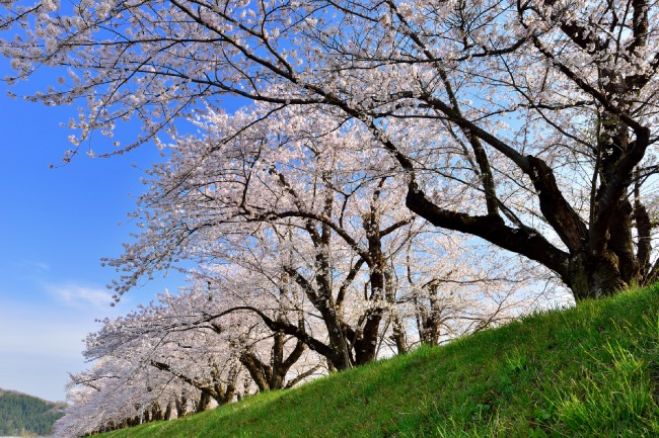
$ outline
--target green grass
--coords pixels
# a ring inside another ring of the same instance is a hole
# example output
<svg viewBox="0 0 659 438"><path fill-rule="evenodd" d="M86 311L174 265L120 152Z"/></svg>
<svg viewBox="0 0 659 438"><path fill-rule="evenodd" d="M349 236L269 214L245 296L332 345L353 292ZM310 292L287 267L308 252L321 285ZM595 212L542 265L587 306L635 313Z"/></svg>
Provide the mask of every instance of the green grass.
<svg viewBox="0 0 659 438"><path fill-rule="evenodd" d="M578 308L532 316L497 329L482 332L439 348L421 348L408 355L322 378L292 390L266 393L211 411L168 422L158 422L104 434L108 437L350 437L356 436L391 437L580 437L659 437L659 286L647 289L622 293L609 299L583 303Z"/></svg>

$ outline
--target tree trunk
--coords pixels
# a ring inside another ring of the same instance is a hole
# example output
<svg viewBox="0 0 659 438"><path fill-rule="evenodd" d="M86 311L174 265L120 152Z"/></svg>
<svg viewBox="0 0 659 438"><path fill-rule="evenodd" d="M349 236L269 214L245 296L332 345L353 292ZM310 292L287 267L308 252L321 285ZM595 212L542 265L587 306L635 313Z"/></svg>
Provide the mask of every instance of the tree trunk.
<svg viewBox="0 0 659 438"><path fill-rule="evenodd" d="M167 405L166 409L164 413L164 418L165 420L169 420L173 419L173 402L170 400Z"/></svg>
<svg viewBox="0 0 659 438"><path fill-rule="evenodd" d="M577 302L590 298L599 298L613 294L629 286L624 280L619 268L619 261L617 256L612 251L608 251L604 254L599 256L593 255L589 256L582 254L570 259L568 278L565 281L572 291Z"/></svg>
<svg viewBox="0 0 659 438"><path fill-rule="evenodd" d="M212 399L210 392L206 390L202 390L201 393L200 398L197 405L196 412L202 412L208 409L210 403Z"/></svg>
<svg viewBox="0 0 659 438"><path fill-rule="evenodd" d="M257 358L253 352L249 351L244 351L240 357L240 361L245 367L253 380L259 389L259 391L266 391L270 389L268 372L264 369L265 365Z"/></svg>

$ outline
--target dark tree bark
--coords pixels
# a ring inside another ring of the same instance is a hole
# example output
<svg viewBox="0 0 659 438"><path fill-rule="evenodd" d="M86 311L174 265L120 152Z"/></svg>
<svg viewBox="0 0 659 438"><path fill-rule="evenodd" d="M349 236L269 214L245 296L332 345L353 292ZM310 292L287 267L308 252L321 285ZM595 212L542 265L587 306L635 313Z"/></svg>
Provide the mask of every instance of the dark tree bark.
<svg viewBox="0 0 659 438"><path fill-rule="evenodd" d="M240 360L247 370L260 391L274 390L289 387L286 382L286 376L293 365L298 361L302 354L306 349L304 342L297 340L295 347L287 357L284 357L284 347L287 340L284 335L283 331L276 331L273 337L273 345L271 349L270 361L269 365L263 362L253 351L249 350L244 351L241 355Z"/></svg>

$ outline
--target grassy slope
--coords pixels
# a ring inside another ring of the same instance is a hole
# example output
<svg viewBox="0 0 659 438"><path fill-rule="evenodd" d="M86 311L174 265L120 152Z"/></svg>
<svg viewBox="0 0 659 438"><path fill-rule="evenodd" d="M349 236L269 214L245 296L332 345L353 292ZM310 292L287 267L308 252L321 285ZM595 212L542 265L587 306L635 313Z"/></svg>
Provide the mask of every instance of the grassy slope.
<svg viewBox="0 0 659 438"><path fill-rule="evenodd" d="M483 332L440 348L421 348L408 355L320 379L293 390L267 393L211 411L173 421L152 423L107 434L108 437L237 436L279 437L370 436L434 436L457 437L515 436L524 437L567 436L638 437L659 435L659 290L659 286L642 291L627 292L606 300L585 303L574 309L534 316L497 329Z"/></svg>

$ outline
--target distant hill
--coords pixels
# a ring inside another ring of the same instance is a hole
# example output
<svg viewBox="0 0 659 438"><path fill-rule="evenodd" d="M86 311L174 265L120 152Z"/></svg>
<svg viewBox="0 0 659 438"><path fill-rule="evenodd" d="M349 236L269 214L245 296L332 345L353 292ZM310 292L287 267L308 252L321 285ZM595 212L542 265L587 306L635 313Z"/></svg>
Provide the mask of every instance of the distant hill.
<svg viewBox="0 0 659 438"><path fill-rule="evenodd" d="M48 435L55 421L63 416L64 404L51 402L35 397L13 391L4 390L0 389L0 436L7 435L23 435L27 434Z"/></svg>
<svg viewBox="0 0 659 438"><path fill-rule="evenodd" d="M507 437L639 437L659 437L659 289L659 285L644 290L621 293L611 298L581 303L577 308L528 317L497 329L484 331L441 347L420 348L409 354L325 377L291 390L266 392L210 411L176 420L152 423L100 435L109 438L317 437L440 437L454 438Z"/></svg>

